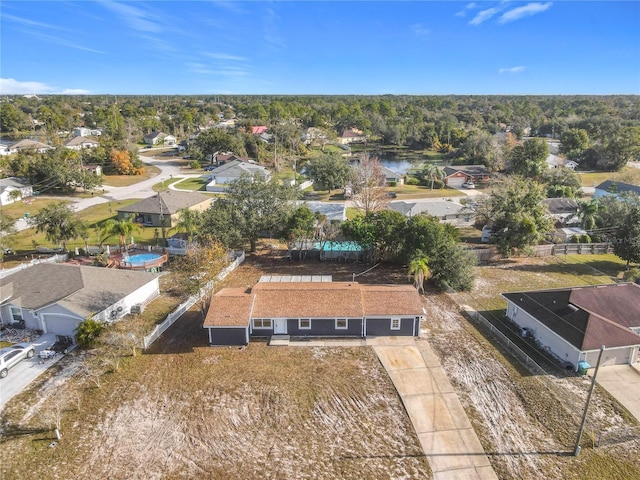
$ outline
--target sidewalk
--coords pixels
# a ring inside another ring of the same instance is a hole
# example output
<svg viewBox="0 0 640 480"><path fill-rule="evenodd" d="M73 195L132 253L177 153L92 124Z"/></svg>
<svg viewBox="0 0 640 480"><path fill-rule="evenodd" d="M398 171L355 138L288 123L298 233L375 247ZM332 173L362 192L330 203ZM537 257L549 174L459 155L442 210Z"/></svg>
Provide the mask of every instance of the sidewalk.
<svg viewBox="0 0 640 480"><path fill-rule="evenodd" d="M434 480L499 480L496 475L460 402L431 348L426 340L409 337L377 337L367 339L366 343L373 348L394 384L405 406L434 475Z"/></svg>

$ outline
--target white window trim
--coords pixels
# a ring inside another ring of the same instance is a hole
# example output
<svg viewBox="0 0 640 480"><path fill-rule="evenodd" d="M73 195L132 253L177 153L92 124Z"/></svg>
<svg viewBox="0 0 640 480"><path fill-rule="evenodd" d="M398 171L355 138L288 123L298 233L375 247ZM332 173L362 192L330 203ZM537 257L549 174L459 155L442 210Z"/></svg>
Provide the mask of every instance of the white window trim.
<svg viewBox="0 0 640 480"><path fill-rule="evenodd" d="M348 328L348 319L345 319L341 318L339 319L335 319L335 329L338 330L347 330ZM339 326L338 323L339 321L343 321L345 322L345 326Z"/></svg>
<svg viewBox="0 0 640 480"><path fill-rule="evenodd" d="M271 329L273 328L273 324L272 319L253 319L253 328L256 329ZM259 321L261 325L260 326L256 325L257 320L258 321ZM269 326L264 326L265 322L268 322Z"/></svg>
<svg viewBox="0 0 640 480"><path fill-rule="evenodd" d="M299 319L298 322L298 329L301 330L310 330L311 328L311 319L306 319L306 318L304 319ZM307 321L309 322L308 326L302 326L302 321Z"/></svg>
<svg viewBox="0 0 640 480"><path fill-rule="evenodd" d="M11 318L12 316L12 321L17 322L24 321L24 317L23 312L21 307L11 306L10 308Z"/></svg>
<svg viewBox="0 0 640 480"><path fill-rule="evenodd" d="M399 317L392 317L390 323L390 330L400 330L401 328L401 318ZM397 326L394 326L394 322L396 322L397 320Z"/></svg>

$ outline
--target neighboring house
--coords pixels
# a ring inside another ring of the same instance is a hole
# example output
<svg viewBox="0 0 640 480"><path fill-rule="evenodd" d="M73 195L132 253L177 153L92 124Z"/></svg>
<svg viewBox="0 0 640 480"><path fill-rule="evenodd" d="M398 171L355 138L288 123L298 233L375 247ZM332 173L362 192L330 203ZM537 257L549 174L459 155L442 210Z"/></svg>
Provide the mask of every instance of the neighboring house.
<svg viewBox="0 0 640 480"><path fill-rule="evenodd" d="M623 193L634 193L640 196L640 186L617 182L611 180L607 180L596 186L593 198L596 198L604 196L611 195L618 197Z"/></svg>
<svg viewBox="0 0 640 480"><path fill-rule="evenodd" d="M24 322L24 327L50 333L72 336L79 323L91 316L96 320L105 321L115 320L129 313L133 306L147 303L159 295L158 276L151 273L87 266L42 263L21 270L2 279L0 290L0 324L7 325L18 322Z"/></svg>
<svg viewBox="0 0 640 480"><path fill-rule="evenodd" d="M174 190L168 190L117 210L119 221L131 215L135 215L135 221L146 226L160 227L164 226L168 228L174 227L179 220L180 216L179 211L186 208L195 211L205 211L211 204L213 199L204 195L194 192L186 192Z"/></svg>
<svg viewBox="0 0 640 480"><path fill-rule="evenodd" d="M251 134L258 136L263 134L267 132L268 128L267 126L254 126L253 125Z"/></svg>
<svg viewBox="0 0 640 480"><path fill-rule="evenodd" d="M91 129L84 127L75 127L73 131L73 136L76 137L87 137L92 135L91 130Z"/></svg>
<svg viewBox="0 0 640 480"><path fill-rule="evenodd" d="M542 201L546 208L548 216L552 218L557 227L562 227L579 224L580 223L579 212L579 206L576 200L568 198L547 198Z"/></svg>
<svg viewBox="0 0 640 480"><path fill-rule="evenodd" d="M445 175L444 181L447 186L454 187L462 187L463 183L469 182L478 183L482 183L488 181L490 178L490 173L484 165L463 165L461 166L448 166L443 168Z"/></svg>
<svg viewBox="0 0 640 480"><path fill-rule="evenodd" d="M254 163L245 162L235 159L216 168L210 172L210 181L206 186L206 192L224 192L228 184L239 179L244 175L253 177L257 175L262 175L267 181L270 177L270 172L265 168Z"/></svg>
<svg viewBox="0 0 640 480"><path fill-rule="evenodd" d="M539 343L562 361L575 367L581 360L595 366L602 345L606 346L601 365L632 364L638 361L638 350L640 345L640 286L631 282L622 284L591 286L501 294L507 301L507 316L520 327L531 334Z"/></svg>
<svg viewBox="0 0 640 480"><path fill-rule="evenodd" d="M385 180L388 185L394 183L397 185L404 185L404 177L403 175L393 171L386 167L382 167L383 174L385 175Z"/></svg>
<svg viewBox="0 0 640 480"><path fill-rule="evenodd" d="M75 136L63 144L67 148L75 150L81 150L87 148L95 148L99 146L99 142L90 138L85 137L81 136Z"/></svg>
<svg viewBox="0 0 640 480"><path fill-rule="evenodd" d="M102 174L102 167L99 165L83 165L82 167L83 169L92 173L97 176L103 175Z"/></svg>
<svg viewBox="0 0 640 480"><path fill-rule="evenodd" d="M18 177L7 177L9 178L0 179L0 206L7 205L21 199L33 196L33 187L26 179ZM19 192L19 196L15 197L11 192Z"/></svg>
<svg viewBox="0 0 640 480"><path fill-rule="evenodd" d="M43 153L54 148L50 146L41 142L28 139L23 139L11 145L7 148L7 152L10 154L16 153L22 150L35 150L40 153Z"/></svg>
<svg viewBox="0 0 640 480"><path fill-rule="evenodd" d="M433 201L413 202L399 201L389 203L389 208L399 212L408 217L410 217L421 214L427 214L438 218L441 222L461 226L467 226L472 224L475 220L475 212L467 206L451 201Z"/></svg>
<svg viewBox="0 0 640 480"><path fill-rule="evenodd" d="M565 227L555 229L553 233L553 238L555 242L562 243L569 243L574 237L579 236L588 235L588 232L578 227Z"/></svg>
<svg viewBox="0 0 640 480"><path fill-rule="evenodd" d="M269 281L261 281L249 290L242 288L223 288L212 299L204 324L209 334L209 343L214 346L235 345L247 345L251 336L262 337L276 335L328 337L417 336L424 311L419 294L412 285L367 285L354 282L332 282L320 276L314 281L308 277L269 277Z"/></svg>
<svg viewBox="0 0 640 480"><path fill-rule="evenodd" d="M578 165L578 163L572 160L568 160L553 154L549 154L546 159L546 163L550 169L562 167L567 168L574 170Z"/></svg>
<svg viewBox="0 0 640 480"><path fill-rule="evenodd" d="M312 212L322 214L328 222L342 222L347 220L346 211L346 205L343 203L328 203L316 201L311 201L307 202L299 202L302 204L306 205Z"/></svg>
<svg viewBox="0 0 640 480"><path fill-rule="evenodd" d="M247 157L242 157L229 152L225 153L216 153L213 157L213 162L217 165L223 165L232 161L237 160L241 162L250 163L255 163L254 160Z"/></svg>
<svg viewBox="0 0 640 480"><path fill-rule="evenodd" d="M306 131L302 136L303 141L308 145L313 143L316 140L326 140L327 136L325 132L321 129L316 127L309 127Z"/></svg>
<svg viewBox="0 0 640 480"><path fill-rule="evenodd" d="M344 131L338 140L341 145L347 145L353 143L362 143L366 141L366 136L360 131L356 129L349 129Z"/></svg>
<svg viewBox="0 0 640 480"><path fill-rule="evenodd" d="M152 132L143 136L144 142L148 145L163 145L172 146L176 144L176 138L172 135L167 134L163 132Z"/></svg>

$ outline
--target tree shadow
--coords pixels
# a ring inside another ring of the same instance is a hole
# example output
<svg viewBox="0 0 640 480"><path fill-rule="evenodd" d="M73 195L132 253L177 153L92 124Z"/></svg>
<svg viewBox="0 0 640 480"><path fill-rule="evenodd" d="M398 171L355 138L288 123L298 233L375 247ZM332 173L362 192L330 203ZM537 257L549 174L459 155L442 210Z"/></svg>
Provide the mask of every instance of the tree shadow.
<svg viewBox="0 0 640 480"><path fill-rule="evenodd" d="M44 433L53 435L52 429L48 428L42 428L24 427L17 425L5 425L2 429L2 435L0 435L0 444L5 443L11 440L16 438L37 435L46 434ZM38 438L33 440L49 440L53 437L48 437L46 438Z"/></svg>

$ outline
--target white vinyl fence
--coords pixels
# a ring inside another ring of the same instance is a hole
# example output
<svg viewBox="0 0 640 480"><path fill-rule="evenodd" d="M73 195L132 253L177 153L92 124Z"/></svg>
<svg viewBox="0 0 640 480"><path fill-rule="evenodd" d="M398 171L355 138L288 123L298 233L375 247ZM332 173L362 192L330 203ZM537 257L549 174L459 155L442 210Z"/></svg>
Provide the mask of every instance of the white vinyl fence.
<svg viewBox="0 0 640 480"><path fill-rule="evenodd" d="M192 296L183 303L178 306L174 311L170 313L162 323L157 325L152 332L143 338L143 348L146 349L165 332L168 328L194 305L201 297L204 294L214 286L208 283L198 294ZM224 269L217 277L218 282L222 280L232 271L245 260L245 254L243 250L238 256L235 256L235 260Z"/></svg>

